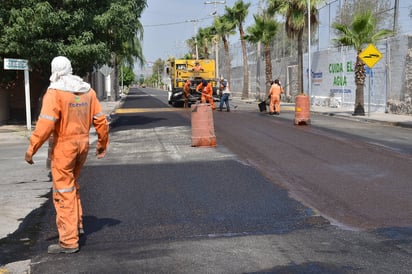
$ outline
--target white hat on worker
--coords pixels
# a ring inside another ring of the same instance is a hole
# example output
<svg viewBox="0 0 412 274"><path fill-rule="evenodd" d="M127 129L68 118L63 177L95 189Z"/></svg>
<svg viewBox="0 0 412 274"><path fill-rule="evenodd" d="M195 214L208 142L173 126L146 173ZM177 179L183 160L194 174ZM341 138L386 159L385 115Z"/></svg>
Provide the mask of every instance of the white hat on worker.
<svg viewBox="0 0 412 274"><path fill-rule="evenodd" d="M83 81L83 79L78 76L72 74L72 68L71 63L69 59L63 56L58 56L53 59L51 63L51 71L52 73L50 77L51 82L49 88L79 93L77 92L84 93L90 91L90 84Z"/></svg>

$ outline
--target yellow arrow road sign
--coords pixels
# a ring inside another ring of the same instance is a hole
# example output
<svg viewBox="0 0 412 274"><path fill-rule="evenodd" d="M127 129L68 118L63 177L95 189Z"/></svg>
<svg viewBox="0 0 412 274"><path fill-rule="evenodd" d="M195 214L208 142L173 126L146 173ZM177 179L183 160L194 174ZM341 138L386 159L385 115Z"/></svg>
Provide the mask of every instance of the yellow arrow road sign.
<svg viewBox="0 0 412 274"><path fill-rule="evenodd" d="M373 68L374 65L382 58L382 54L373 44L369 44L359 55L361 59L369 68Z"/></svg>

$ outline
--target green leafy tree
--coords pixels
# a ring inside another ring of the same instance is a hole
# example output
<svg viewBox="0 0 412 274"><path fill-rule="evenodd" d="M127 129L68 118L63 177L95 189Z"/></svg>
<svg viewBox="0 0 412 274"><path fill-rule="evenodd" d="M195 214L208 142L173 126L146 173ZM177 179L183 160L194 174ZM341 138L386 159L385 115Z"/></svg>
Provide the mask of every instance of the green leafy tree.
<svg viewBox="0 0 412 274"><path fill-rule="evenodd" d="M271 50L270 45L277 33L278 27L278 22L272 18L265 12L263 16L254 15L255 24L247 28L247 34L245 35L245 39L255 44L261 41L264 47L265 63L266 92L267 94L270 87L270 83L272 79L272 73Z"/></svg>
<svg viewBox="0 0 412 274"><path fill-rule="evenodd" d="M8 0L10 12L1 12L3 21L7 22L2 29L0 36L0 56L7 57L27 59L33 72L41 74L46 83L50 74L50 62L52 58L58 55L65 55L70 58L77 73L83 75L87 72L92 70L94 64L104 62L109 53L104 42L96 40L93 31L94 27L91 20L89 20L85 14L89 11L89 8L93 9L93 3L83 9L69 5L46 2L32 1L25 1L25 4Z"/></svg>
<svg viewBox="0 0 412 274"><path fill-rule="evenodd" d="M143 27L139 20L140 15L146 6L146 1L126 0L117 0L115 1L108 1L108 5L104 12L96 16L95 20L104 31L102 33L106 40L111 56L111 63L114 70L114 75L115 79L119 79L119 66L123 64L126 60L129 64L133 62L133 58L136 57L142 65L143 61L143 55L140 40L135 38L139 35L141 39L143 35ZM116 83L114 90L115 95L117 98L119 87Z"/></svg>
<svg viewBox="0 0 412 274"><path fill-rule="evenodd" d="M183 59L195 59L196 57L196 48L198 44L197 43L197 38L194 36L189 39L186 40L186 44L189 49L189 52L185 54Z"/></svg>
<svg viewBox="0 0 412 274"><path fill-rule="evenodd" d="M189 52L189 53L184 54L182 58L180 59L187 59L185 60L193 59L193 54Z"/></svg>
<svg viewBox="0 0 412 274"><path fill-rule="evenodd" d="M235 2L233 7L231 8L227 6L225 7L228 20L229 20L237 25L239 33L241 42L243 58L243 73L244 71L243 80L243 89L241 99L247 99L249 95L248 96L249 90L249 72L248 67L247 52L246 45L244 37L245 33L244 32L243 24L248 14L248 10L250 6L250 3L244 3L243 0L239 0Z"/></svg>
<svg viewBox="0 0 412 274"><path fill-rule="evenodd" d="M297 39L298 49L298 70L299 88L301 93L303 93L303 36L305 32L308 28L308 0L291 0L287 1L281 0L268 0L268 12L272 14L281 13L285 18L285 29L288 37L292 39ZM317 0L311 0L310 3L310 17L311 31L315 30L318 23L317 15L317 11L316 7L319 1Z"/></svg>
<svg viewBox="0 0 412 274"><path fill-rule="evenodd" d="M133 69L129 66L122 66L121 69L121 75L119 83L119 85L128 86L133 85L131 84L135 83L135 75Z"/></svg>
<svg viewBox="0 0 412 274"><path fill-rule="evenodd" d="M140 40L133 40L143 30L139 21L141 13L146 6L146 0L102 0L98 1L80 0L51 0L47 1L27 0L23 1L15 0L3 0L0 6L0 56L5 57L28 59L32 72L39 74L41 79L47 84L50 73L50 63L54 56L65 55L72 61L74 73L83 76L90 72L96 67L110 62L114 55L126 55L127 58L134 57L142 61L143 57L140 50L128 51L124 45L129 45L134 41L139 49ZM0 82L10 81L7 79L0 79Z"/></svg>
<svg viewBox="0 0 412 274"><path fill-rule="evenodd" d="M230 21L227 14L224 15L219 17L216 17L214 21L214 25L213 25L216 32L216 35L222 40L224 48L225 56L225 61L226 73L225 78L227 79L228 83L230 83L231 77L231 72L230 74L231 68L230 57L229 46L229 42L228 40L230 35L234 35L235 33L236 24L234 22Z"/></svg>
<svg viewBox="0 0 412 274"><path fill-rule="evenodd" d="M165 65L165 61L159 58L154 63L152 69L152 79L153 79L157 80L155 82L159 88L162 83L162 75L164 71Z"/></svg>
<svg viewBox="0 0 412 274"><path fill-rule="evenodd" d="M139 75L138 83L141 85L144 83L145 79L144 75L142 74Z"/></svg>
<svg viewBox="0 0 412 274"><path fill-rule="evenodd" d="M374 43L379 40L393 34L393 31L384 29L385 30L377 30L375 17L371 11L364 11L354 15L353 21L348 25L335 22L331 26L337 31L339 36L334 41L337 45L350 46L354 48L357 52L355 68L355 77L356 91L354 115L365 115L364 104L364 86L366 77L365 66L359 55L362 51L363 46L370 43Z"/></svg>

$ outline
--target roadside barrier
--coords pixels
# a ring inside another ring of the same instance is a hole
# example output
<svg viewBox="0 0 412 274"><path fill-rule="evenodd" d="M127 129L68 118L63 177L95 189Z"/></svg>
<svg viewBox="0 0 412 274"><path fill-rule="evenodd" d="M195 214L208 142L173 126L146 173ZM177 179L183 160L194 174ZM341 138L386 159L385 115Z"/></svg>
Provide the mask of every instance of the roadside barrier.
<svg viewBox="0 0 412 274"><path fill-rule="evenodd" d="M300 125L304 124L306 125L310 124L310 97L304 94L300 94L295 97L295 113L294 124L296 125Z"/></svg>
<svg viewBox="0 0 412 274"><path fill-rule="evenodd" d="M192 138L192 147L212 147L216 146L216 137L214 131L213 111L210 104L203 103L199 103L191 106L191 116Z"/></svg>

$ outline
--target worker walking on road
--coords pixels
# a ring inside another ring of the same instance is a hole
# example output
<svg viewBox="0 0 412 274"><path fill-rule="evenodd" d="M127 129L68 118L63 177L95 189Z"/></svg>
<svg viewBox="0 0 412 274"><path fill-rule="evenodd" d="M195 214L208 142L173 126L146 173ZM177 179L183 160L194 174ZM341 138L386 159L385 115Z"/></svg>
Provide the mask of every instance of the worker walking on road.
<svg viewBox="0 0 412 274"><path fill-rule="evenodd" d="M230 91L228 86L227 85L227 81L225 80L221 82L221 88L222 96L220 102L219 111L222 111L223 109L223 105L225 102L227 112L230 112L230 108L229 101Z"/></svg>
<svg viewBox="0 0 412 274"><path fill-rule="evenodd" d="M190 95L190 89L191 81L188 79L185 83L183 89L184 108L187 108L188 106L188 99Z"/></svg>
<svg viewBox="0 0 412 274"><path fill-rule="evenodd" d="M270 110L269 114L274 115L279 115L280 113L280 95L284 92L282 88L278 79L276 79L273 84L272 84L269 92L270 102Z"/></svg>
<svg viewBox="0 0 412 274"><path fill-rule="evenodd" d="M51 164L53 183L53 201L56 212L56 222L59 235L59 243L50 245L47 253L73 253L79 251L79 234L84 233L82 219L82 209L79 192L80 188L78 181L81 169L87 158L89 147L89 133L92 123L98 135L96 154L99 159L105 157L109 136L109 127L105 115L102 111L94 90L78 76L72 75L72 69L70 61L66 57L60 56L53 59L51 66L52 74L50 78L51 83L44 97L41 112L35 129L30 138L30 144L25 155L25 159L29 164L33 164L33 156L52 133L54 141Z"/></svg>
<svg viewBox="0 0 412 274"><path fill-rule="evenodd" d="M197 92L201 92L201 101L202 103L206 103L206 101L208 101L214 111L216 108L214 103L213 94L213 89L211 83L205 80L204 80L196 87L196 90Z"/></svg>

